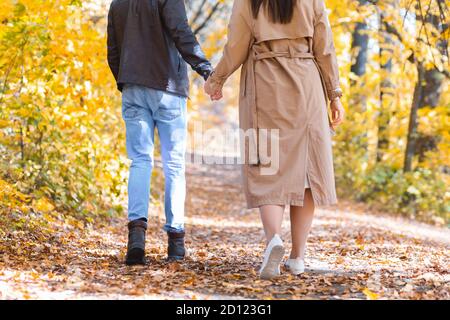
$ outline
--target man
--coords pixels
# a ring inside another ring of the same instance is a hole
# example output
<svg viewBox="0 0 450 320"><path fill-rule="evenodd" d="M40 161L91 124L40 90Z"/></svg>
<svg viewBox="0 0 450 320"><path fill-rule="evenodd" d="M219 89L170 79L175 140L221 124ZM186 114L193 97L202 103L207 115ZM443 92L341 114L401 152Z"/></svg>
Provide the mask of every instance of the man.
<svg viewBox="0 0 450 320"><path fill-rule="evenodd" d="M187 133L186 107L189 85L186 62L206 80L212 69L188 24L184 0L114 0L111 5L108 17L108 62L122 96L122 113L126 126L126 140L128 157L132 160L128 185L128 198L129 234L126 265L145 264L145 235L147 227L151 174L153 166L154 132L157 127L161 143L161 150L165 179L165 208L166 222L164 229L168 235L168 259L182 260L185 256L184 237L184 206L186 190L185 181L185 157Z"/></svg>

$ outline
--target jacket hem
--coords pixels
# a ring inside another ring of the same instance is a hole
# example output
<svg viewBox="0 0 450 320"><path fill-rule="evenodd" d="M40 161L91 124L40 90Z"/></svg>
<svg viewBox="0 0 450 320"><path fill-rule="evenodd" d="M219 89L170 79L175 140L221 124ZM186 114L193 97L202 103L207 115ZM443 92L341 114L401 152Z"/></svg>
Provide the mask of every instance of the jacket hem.
<svg viewBox="0 0 450 320"><path fill-rule="evenodd" d="M164 85L145 83L137 81L121 81L117 83L119 91L121 91L122 92L124 85L130 84L133 85L138 85L146 87L152 89L158 90L177 95L187 98L190 95L185 92L187 91L181 90L171 89Z"/></svg>

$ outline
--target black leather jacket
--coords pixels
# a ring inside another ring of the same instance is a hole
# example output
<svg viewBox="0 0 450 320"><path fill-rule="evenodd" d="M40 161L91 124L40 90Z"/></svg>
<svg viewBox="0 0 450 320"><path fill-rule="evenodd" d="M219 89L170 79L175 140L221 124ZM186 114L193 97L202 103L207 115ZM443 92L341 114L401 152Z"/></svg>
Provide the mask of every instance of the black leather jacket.
<svg viewBox="0 0 450 320"><path fill-rule="evenodd" d="M136 84L181 95L188 96L189 84L186 62L198 73L207 80L212 68L210 63L206 58L189 25L183 0L113 0L108 16L108 63L117 82L119 90L122 90L124 84Z"/></svg>

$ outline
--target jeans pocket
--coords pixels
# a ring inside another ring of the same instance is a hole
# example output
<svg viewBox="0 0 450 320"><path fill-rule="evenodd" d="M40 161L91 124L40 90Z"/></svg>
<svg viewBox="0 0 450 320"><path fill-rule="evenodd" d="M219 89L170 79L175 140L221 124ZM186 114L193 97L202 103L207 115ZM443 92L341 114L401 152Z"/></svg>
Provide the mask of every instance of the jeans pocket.
<svg viewBox="0 0 450 320"><path fill-rule="evenodd" d="M127 102L124 101L123 105L122 106L122 116L125 121L136 120L140 118L142 112L142 108L136 104L131 103Z"/></svg>
<svg viewBox="0 0 450 320"><path fill-rule="evenodd" d="M183 99L180 97L174 95L170 95L166 94L161 103L158 109L155 114L156 117L160 120L166 121L170 121L175 119L181 116L182 112Z"/></svg>
<svg viewBox="0 0 450 320"><path fill-rule="evenodd" d="M138 119L143 112L142 101L142 93L141 95L142 89L138 86L129 84L125 84L122 94L122 116L124 120L134 120Z"/></svg>
<svg viewBox="0 0 450 320"><path fill-rule="evenodd" d="M124 107L122 111L122 116L124 120L133 120L137 119L139 115L139 111L137 107L131 106L127 106L129 107Z"/></svg>
<svg viewBox="0 0 450 320"><path fill-rule="evenodd" d="M136 106L134 106L126 105L122 107L122 117L125 121L128 120L137 120L135 119L139 118L139 108Z"/></svg>

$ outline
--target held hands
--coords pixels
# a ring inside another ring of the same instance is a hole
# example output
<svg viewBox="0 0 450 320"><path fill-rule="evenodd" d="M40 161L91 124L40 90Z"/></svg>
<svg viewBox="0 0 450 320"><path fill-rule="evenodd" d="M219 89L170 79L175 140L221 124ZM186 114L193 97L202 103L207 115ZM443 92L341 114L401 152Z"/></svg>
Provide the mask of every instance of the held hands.
<svg viewBox="0 0 450 320"><path fill-rule="evenodd" d="M332 125L333 129L335 129L340 125L342 124L345 118L345 110L340 99L341 98L336 98L331 102L332 120Z"/></svg>
<svg viewBox="0 0 450 320"><path fill-rule="evenodd" d="M222 87L223 86L220 86L214 85L210 77L205 83L204 88L205 92L209 95L212 101L217 101L223 98Z"/></svg>

